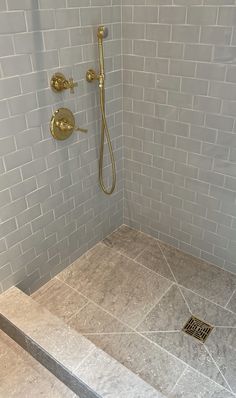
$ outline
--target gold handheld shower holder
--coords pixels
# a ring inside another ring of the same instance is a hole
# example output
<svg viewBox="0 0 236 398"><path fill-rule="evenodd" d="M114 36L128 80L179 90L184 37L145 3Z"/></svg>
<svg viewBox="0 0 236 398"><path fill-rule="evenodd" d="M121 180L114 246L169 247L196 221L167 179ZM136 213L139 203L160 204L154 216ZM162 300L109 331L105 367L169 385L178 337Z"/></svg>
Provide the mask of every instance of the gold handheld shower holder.
<svg viewBox="0 0 236 398"><path fill-rule="evenodd" d="M100 70L98 74L94 69L89 69L86 74L86 80L90 83L97 80L99 87L100 107L102 120L101 131L100 149L99 162L99 183L101 188L105 194L110 195L114 192L116 185L116 168L113 150L109 131L106 118L105 107L105 74L104 59L103 40L108 34L108 29L104 26L99 26L97 32ZM112 182L110 187L106 187L104 180L104 175L103 171L104 167L104 155L105 137L107 144L111 162L112 176Z"/></svg>
<svg viewBox="0 0 236 398"><path fill-rule="evenodd" d="M50 130L53 137L58 140L64 140L70 137L74 130L75 131L79 131L85 133L89 130L81 128L80 127L76 127L75 123L75 119L73 114L69 109L65 108L60 108L56 111L55 111L51 119L50 126Z"/></svg>
<svg viewBox="0 0 236 398"><path fill-rule="evenodd" d="M91 69L89 69L86 74L86 80L90 83L94 81L94 80L98 80L99 84L99 87L102 88L103 88L105 80L105 78L104 74L97 74L95 70Z"/></svg>

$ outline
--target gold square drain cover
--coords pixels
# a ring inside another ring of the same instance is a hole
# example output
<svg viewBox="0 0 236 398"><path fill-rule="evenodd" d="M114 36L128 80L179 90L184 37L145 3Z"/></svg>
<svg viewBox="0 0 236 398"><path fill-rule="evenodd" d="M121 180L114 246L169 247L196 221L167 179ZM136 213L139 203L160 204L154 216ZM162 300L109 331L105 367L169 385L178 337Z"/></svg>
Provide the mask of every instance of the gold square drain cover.
<svg viewBox="0 0 236 398"><path fill-rule="evenodd" d="M187 322L182 330L189 335L193 336L194 337L204 343L210 334L213 329L213 327L212 326L197 318L193 316L191 316L191 317Z"/></svg>

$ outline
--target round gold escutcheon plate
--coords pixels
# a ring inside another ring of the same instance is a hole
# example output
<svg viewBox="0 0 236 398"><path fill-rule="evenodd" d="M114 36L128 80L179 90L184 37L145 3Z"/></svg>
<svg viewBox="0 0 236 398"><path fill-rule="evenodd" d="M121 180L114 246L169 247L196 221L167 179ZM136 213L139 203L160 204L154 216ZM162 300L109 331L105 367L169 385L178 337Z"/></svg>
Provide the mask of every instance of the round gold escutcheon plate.
<svg viewBox="0 0 236 398"><path fill-rule="evenodd" d="M75 119L73 114L69 109L65 108L61 108L54 112L54 113L51 119L50 126L50 130L53 137L58 140L64 140L70 137L73 132L75 128Z"/></svg>

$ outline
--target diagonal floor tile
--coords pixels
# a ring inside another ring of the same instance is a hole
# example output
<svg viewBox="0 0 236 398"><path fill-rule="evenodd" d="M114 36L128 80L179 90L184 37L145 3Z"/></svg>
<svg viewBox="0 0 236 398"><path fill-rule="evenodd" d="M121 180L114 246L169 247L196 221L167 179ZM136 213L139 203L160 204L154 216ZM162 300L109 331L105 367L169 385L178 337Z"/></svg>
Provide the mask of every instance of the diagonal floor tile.
<svg viewBox="0 0 236 398"><path fill-rule="evenodd" d="M222 387L200 374L196 372L190 368L187 368L184 372L171 394L169 398L229 398L234 398L234 395L233 395Z"/></svg>
<svg viewBox="0 0 236 398"><path fill-rule="evenodd" d="M132 371L137 374L147 382L161 392L167 393L171 390L183 371L185 367L181 362L137 334L131 335L118 334L112 335L93 336L89 335L88 338L92 340L99 347Z"/></svg>
<svg viewBox="0 0 236 398"><path fill-rule="evenodd" d="M191 315L181 293L181 292L177 285L173 285L154 308L147 316L143 322L136 328L140 331L176 331L181 330L188 319Z"/></svg>
<svg viewBox="0 0 236 398"><path fill-rule="evenodd" d="M64 320L68 319L82 308L87 302L87 300L77 292L66 285L62 282L55 278L54 278L34 293L31 297L40 304L46 307L50 312Z"/></svg>
<svg viewBox="0 0 236 398"><path fill-rule="evenodd" d="M113 314L122 321L133 327L137 325L150 310L170 286L171 282L150 271L133 261L128 259L120 254L102 244L98 244L84 256L83 256L71 266L61 273L58 278L73 287L100 306Z"/></svg>
<svg viewBox="0 0 236 398"><path fill-rule="evenodd" d="M149 236L131 228L125 225L124 225L107 237L103 242L105 244L109 247L113 248L133 259L137 257L146 247L155 241L155 239Z"/></svg>
<svg viewBox="0 0 236 398"><path fill-rule="evenodd" d="M185 334L181 331L179 332L148 332L144 333L145 336L151 340L189 365L224 387L228 387L225 381L206 350L203 344L194 338Z"/></svg>
<svg viewBox="0 0 236 398"><path fill-rule="evenodd" d="M225 306L236 288L236 276L226 271L201 260L191 256L163 243L159 244L179 284L218 304Z"/></svg>
<svg viewBox="0 0 236 398"><path fill-rule="evenodd" d="M120 322L115 318L103 310L93 303L89 303L80 311L71 318L68 323L72 328L83 334L90 333L104 333L125 332L131 332L131 330Z"/></svg>
<svg viewBox="0 0 236 398"><path fill-rule="evenodd" d="M191 313L213 326L227 326L236 327L236 316L226 309L223 308L218 305L213 303L186 289L180 288L191 310Z"/></svg>
<svg viewBox="0 0 236 398"><path fill-rule="evenodd" d="M228 309L236 313L236 292L235 292L227 306Z"/></svg>
<svg viewBox="0 0 236 398"><path fill-rule="evenodd" d="M163 255L162 254L157 241L153 239L150 243L148 243L146 247L135 259L135 261L136 261L148 268L169 279L174 282L174 278L168 265Z"/></svg>
<svg viewBox="0 0 236 398"><path fill-rule="evenodd" d="M209 351L216 362L225 378L233 391L236 393L236 328L215 328L206 342L206 345Z"/></svg>

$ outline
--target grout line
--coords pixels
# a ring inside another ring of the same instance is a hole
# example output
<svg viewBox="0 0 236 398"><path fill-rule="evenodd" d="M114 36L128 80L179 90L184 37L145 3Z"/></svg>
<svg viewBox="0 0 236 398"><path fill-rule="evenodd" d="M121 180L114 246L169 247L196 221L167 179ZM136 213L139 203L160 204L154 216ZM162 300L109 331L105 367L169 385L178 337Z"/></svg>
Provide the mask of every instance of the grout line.
<svg viewBox="0 0 236 398"><path fill-rule="evenodd" d="M231 300L236 292L236 289L235 289L229 299L225 305L225 307L224 308L228 310L227 306L228 306Z"/></svg>
<svg viewBox="0 0 236 398"><path fill-rule="evenodd" d="M185 368L177 380L170 392L170 395L172 393L178 384L181 379L184 375L184 374L186 371L188 367L188 366L187 364Z"/></svg>
<svg viewBox="0 0 236 398"><path fill-rule="evenodd" d="M223 310L229 312L230 314L235 316L236 318L236 313L235 313L231 310L227 308L224 307L218 303L215 302L208 298L201 296L199 293L195 292L192 290L180 284L178 284L179 287L187 290L193 294L195 294L196 295L202 299L207 301L214 305L219 307Z"/></svg>
<svg viewBox="0 0 236 398"><path fill-rule="evenodd" d="M90 356L92 354L99 348L94 344L94 348L87 354L89 355L86 355L83 359L73 371L74 373L79 369L82 364L83 366L83 364ZM91 344L91 341L90 342Z"/></svg>
<svg viewBox="0 0 236 398"><path fill-rule="evenodd" d="M73 290L78 293L79 292L83 297L87 299L89 303L91 303L106 313L111 316L118 321L123 324L123 325L131 330L132 330L136 331L133 328L118 318L112 313L111 313L107 310L102 307L94 301L86 296L75 288L66 282L59 279L59 280L67 286L71 288Z"/></svg>
<svg viewBox="0 0 236 398"><path fill-rule="evenodd" d="M165 255L164 254L162 249L159 243L158 242L158 246L160 250L162 255L166 262L172 274L172 276L173 276L178 287L181 295L191 315L192 312L190 307L182 291L179 286L178 282L173 271L172 270L172 269Z"/></svg>
<svg viewBox="0 0 236 398"><path fill-rule="evenodd" d="M172 283L167 289L160 297L158 300L147 313L135 327L134 329L137 330L138 327L143 323L146 318L153 310L160 302L164 296L168 293L171 288L173 287L174 283Z"/></svg>
<svg viewBox="0 0 236 398"><path fill-rule="evenodd" d="M81 308L72 315L71 316L67 318L65 322L67 323L68 322L81 312L88 304L88 302L86 302Z"/></svg>
<svg viewBox="0 0 236 398"><path fill-rule="evenodd" d="M204 345L204 347L208 354L218 370L221 375L223 379L227 385L230 391L233 393L233 391L230 386L228 382L221 371L218 365L214 359L211 353L206 345Z"/></svg>
<svg viewBox="0 0 236 398"><path fill-rule="evenodd" d="M108 248L113 251L121 255L130 261L130 260L137 264L139 267L143 268L148 271L153 273L155 275L165 279L170 282L174 283L176 281L171 280L159 273L149 268L141 263L140 263L136 260L130 257L121 251L115 248L107 246L105 243L101 242L99 243L101 243ZM140 254L146 249L146 248L140 252ZM136 256L136 259L139 255L139 253L138 256Z"/></svg>

